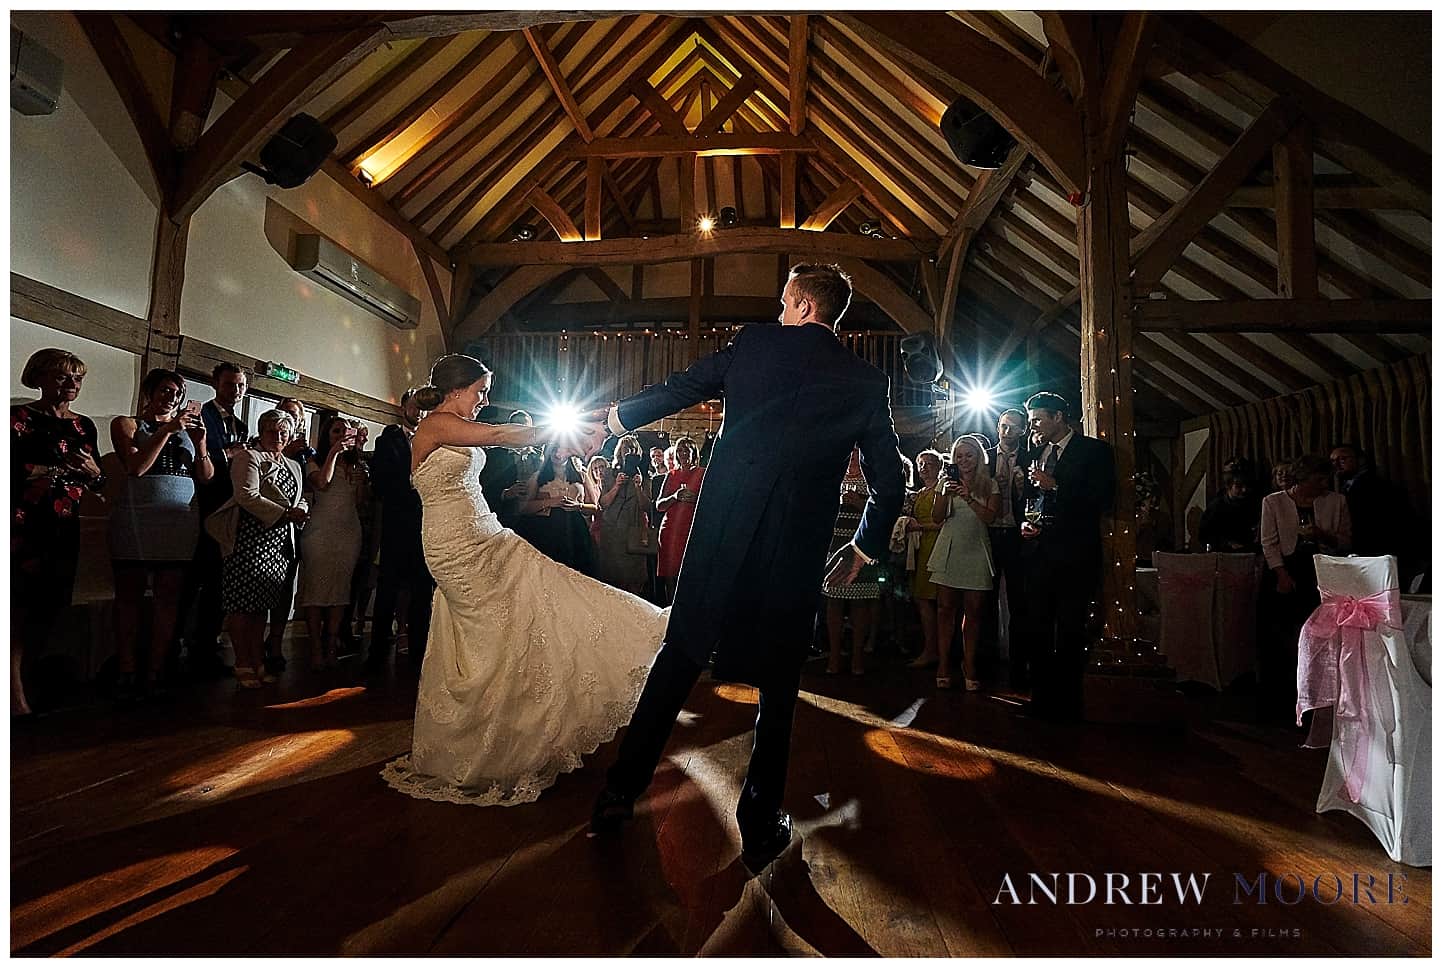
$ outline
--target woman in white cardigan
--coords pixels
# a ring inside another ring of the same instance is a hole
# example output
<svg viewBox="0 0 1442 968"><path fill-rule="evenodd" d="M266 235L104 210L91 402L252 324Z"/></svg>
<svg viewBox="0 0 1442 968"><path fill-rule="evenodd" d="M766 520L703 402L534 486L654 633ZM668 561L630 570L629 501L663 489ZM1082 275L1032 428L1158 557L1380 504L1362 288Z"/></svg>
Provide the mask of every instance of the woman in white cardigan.
<svg viewBox="0 0 1442 968"><path fill-rule="evenodd" d="M235 676L241 688L257 688L264 682L274 682L276 677L263 669L265 618L289 593L289 570L297 549L295 526L305 522L309 510L303 498L299 464L285 457L283 449L294 431L293 417L283 410L269 410L259 418L259 443L232 459L231 472L234 495L206 524L220 546L224 558L222 596L230 636L235 652Z"/></svg>
<svg viewBox="0 0 1442 968"><path fill-rule="evenodd" d="M1332 469L1327 458L1311 454L1294 461L1291 468L1291 485L1266 497L1262 502L1260 538L1269 573L1260 604L1263 634L1259 643L1260 700L1265 718L1286 716L1290 722L1294 717L1297 641L1301 627L1320 602L1312 556L1316 554L1344 554L1351 549L1351 524L1344 495L1328 490Z"/></svg>

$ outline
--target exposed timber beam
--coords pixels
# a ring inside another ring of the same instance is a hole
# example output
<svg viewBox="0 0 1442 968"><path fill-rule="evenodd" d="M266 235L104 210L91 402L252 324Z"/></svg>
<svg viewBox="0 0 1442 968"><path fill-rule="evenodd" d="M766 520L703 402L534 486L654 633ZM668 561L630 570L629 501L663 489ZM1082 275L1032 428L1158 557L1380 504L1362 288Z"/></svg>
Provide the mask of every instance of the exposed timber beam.
<svg viewBox="0 0 1442 968"><path fill-rule="evenodd" d="M806 101L808 82L810 35L810 19L808 15L791 15L789 29L789 63L788 67L789 91L788 112L789 130L792 135L801 135L806 125Z"/></svg>
<svg viewBox="0 0 1442 968"><path fill-rule="evenodd" d="M583 141L588 143L594 140L595 136L570 87L563 74L555 56L547 45L545 40L535 28L525 28L523 33L536 58L568 117Z"/></svg>
<svg viewBox="0 0 1442 968"><path fill-rule="evenodd" d="M563 243L576 243L581 241L583 237L568 214L550 194L538 186L530 192L528 199L540 215L546 219Z"/></svg>
<svg viewBox="0 0 1442 968"><path fill-rule="evenodd" d="M1318 178L1319 183L1314 185L1313 198L1313 209L1410 210L1410 206L1393 190L1374 186L1329 186L1321 184ZM1269 185L1248 185L1238 189L1227 199L1226 206L1233 208L1273 208L1276 203L1274 187Z"/></svg>
<svg viewBox="0 0 1442 968"><path fill-rule="evenodd" d="M571 270L566 265L525 265L517 268L502 279L490 292L486 293L455 327L451 335L450 345L457 348L464 347L467 342L483 335L493 327L498 320L518 302L539 288Z"/></svg>
<svg viewBox="0 0 1442 968"><path fill-rule="evenodd" d="M941 13L904 14L890 13L839 13L831 15L874 45L913 68L924 71L965 94L993 116L1059 179L1069 191L1082 192L1088 180L1079 119L1071 104L1028 65L972 29Z"/></svg>
<svg viewBox="0 0 1442 968"><path fill-rule="evenodd" d="M1194 301L1167 299L1142 301L1138 310L1138 326L1142 331L1165 332L1173 330L1222 333L1360 333L1431 334L1431 299L1368 300L1364 299L1265 299L1233 301Z"/></svg>
<svg viewBox="0 0 1442 968"><path fill-rule="evenodd" d="M1316 126L1315 135L1318 149L1353 171L1406 198L1411 209L1430 215L1432 158L1429 153L1373 119L1313 87L1207 17L1197 14L1171 13L1164 16L1166 43L1185 49L1200 48L1227 67L1294 101Z"/></svg>
<svg viewBox="0 0 1442 968"><path fill-rule="evenodd" d="M278 129L317 94L386 39L383 27L366 27L338 34L317 36L290 50L207 130L181 166L170 217L178 222L188 218L218 187L239 173L241 162L253 156Z"/></svg>
<svg viewBox="0 0 1442 968"><path fill-rule="evenodd" d="M777 154L785 152L809 152L817 150L809 141L784 133L760 132L737 132L685 137L658 135L629 138L599 138L574 150L573 157L595 157L630 158L677 156L693 153L703 157Z"/></svg>
<svg viewBox="0 0 1442 968"><path fill-rule="evenodd" d="M101 12L77 12L75 16L117 92L135 128L147 157L156 187L163 196L170 187L174 161L174 156L166 126L146 86L129 45L121 34L112 13Z"/></svg>
<svg viewBox="0 0 1442 968"><path fill-rule="evenodd" d="M1319 295L1313 197L1313 174L1314 162L1310 123L1305 118L1298 121L1286 135L1273 146L1273 168L1275 175L1278 269L1277 294L1288 299L1316 299Z"/></svg>
<svg viewBox="0 0 1442 968"><path fill-rule="evenodd" d="M646 239L613 239L595 242L542 242L480 243L459 254L477 266L530 265L562 265L566 266L656 264L735 253L788 254L804 250L810 257L849 258L888 262L913 262L923 250L911 239L879 239L839 233L815 232L799 237L797 230L740 227L715 231L707 237L694 232Z"/></svg>
<svg viewBox="0 0 1442 968"><path fill-rule="evenodd" d="M1279 99L1271 104L1242 134L1234 145L1201 180L1166 212L1131 240L1132 280L1138 295L1155 285L1188 245L1222 208L1227 198L1240 186L1260 160L1269 153L1273 145L1299 117L1296 107L1287 101Z"/></svg>
<svg viewBox="0 0 1442 968"><path fill-rule="evenodd" d="M798 228L809 231L825 231L835 219L861 195L861 188L853 180L843 180L811 213Z"/></svg>
<svg viewBox="0 0 1442 968"><path fill-rule="evenodd" d="M1120 28L1100 94L1100 105L1103 127L1099 151L1108 158L1121 150L1131 125L1131 118L1143 72L1150 55L1157 23L1157 14L1143 11L1131 11L1122 15Z"/></svg>
<svg viewBox="0 0 1442 968"><path fill-rule="evenodd" d="M695 134L705 136L722 132L722 127L741 107L756 90L757 84L755 77L743 74L727 93L707 111L695 130Z"/></svg>
<svg viewBox="0 0 1442 968"><path fill-rule="evenodd" d="M665 134L675 137L689 137L691 133L680 116L665 98L661 96L644 77L637 77L631 82L629 89L660 125Z"/></svg>

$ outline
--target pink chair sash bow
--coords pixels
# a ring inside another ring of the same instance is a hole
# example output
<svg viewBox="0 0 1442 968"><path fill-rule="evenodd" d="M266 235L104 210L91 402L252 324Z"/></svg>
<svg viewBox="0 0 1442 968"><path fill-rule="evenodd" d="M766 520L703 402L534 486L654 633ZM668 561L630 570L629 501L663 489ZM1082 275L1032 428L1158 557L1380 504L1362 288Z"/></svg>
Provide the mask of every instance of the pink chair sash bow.
<svg viewBox="0 0 1442 968"><path fill-rule="evenodd" d="M1364 633L1380 626L1401 628L1400 590L1392 588L1362 598L1322 591L1320 604L1302 628L1299 640L1297 722L1300 726L1305 710L1334 706L1347 798L1358 803L1366 783L1371 736L1370 705L1371 684L1363 649ZM1314 737L1309 736L1308 745L1312 745Z"/></svg>

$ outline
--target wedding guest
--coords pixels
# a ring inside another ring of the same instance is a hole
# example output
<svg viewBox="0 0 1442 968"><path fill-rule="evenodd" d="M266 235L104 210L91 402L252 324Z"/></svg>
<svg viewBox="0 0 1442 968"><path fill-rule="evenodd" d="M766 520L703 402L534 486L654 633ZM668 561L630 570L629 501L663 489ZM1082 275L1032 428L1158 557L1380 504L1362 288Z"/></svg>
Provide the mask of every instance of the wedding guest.
<svg viewBox="0 0 1442 968"><path fill-rule="evenodd" d="M521 514L531 519L528 538L535 547L553 560L588 575L596 573L595 546L590 533L590 517L598 508L588 503L580 461L571 448L553 442L544 447L542 467L528 481L526 497L521 502Z"/></svg>
<svg viewBox="0 0 1442 968"><path fill-rule="evenodd" d="M284 671L287 665L283 649L283 638L292 613L299 562L298 558L291 561L287 584L288 592L278 606L270 614L265 646L264 669L271 674L277 676ZM304 470L307 462L316 452L310 445L306 434L307 420L303 402L296 398L282 398L275 407L289 414L292 418L297 431L283 451L286 457L296 462L304 479Z"/></svg>
<svg viewBox="0 0 1442 968"><path fill-rule="evenodd" d="M1201 518L1199 536L1203 549L1213 552L1234 553L1260 551L1258 533L1261 504L1252 494L1248 480L1235 470L1224 470L1222 476L1222 489L1209 503Z"/></svg>
<svg viewBox="0 0 1442 968"><path fill-rule="evenodd" d="M865 673L865 646L869 640L880 594L877 563L864 565L857 579L848 585L823 585L822 592L826 602L826 618L829 652L826 674L840 675L844 640L844 624L849 610L852 634L850 672L855 677ZM859 447L853 446L847 470L841 482L840 499L828 558L849 545L857 532L870 492L860 464Z"/></svg>
<svg viewBox="0 0 1442 968"><path fill-rule="evenodd" d="M1264 719L1285 717L1292 722L1295 705L1295 687L1298 633L1320 601L1313 558L1315 554L1346 554L1352 547L1351 523L1345 496L1329 490L1332 468L1328 458L1307 454L1291 464L1291 485L1262 499L1259 539L1269 572L1263 583L1259 612L1262 630L1258 645L1259 713Z"/></svg>
<svg viewBox="0 0 1442 968"><path fill-rule="evenodd" d="M987 619L999 652L1004 637L1008 662L1009 684L1014 691L1027 691L1030 687L1030 642L1026 636L1012 633L1017 624L1012 620L1026 611L1025 576L1020 530L1024 514L1022 497L1026 468L1033 456L1027 447L1027 416L1022 410L1006 409L997 417L997 445L988 451L987 470L998 489L1001 504L998 514L988 529L996 568L995 589L988 604Z"/></svg>
<svg viewBox="0 0 1442 968"><path fill-rule="evenodd" d="M692 522L705 471L697 463L698 452L694 440L683 436L674 441L677 469L666 474L656 506L662 515L658 540L659 550L656 569L658 578L663 582L663 604L670 604Z"/></svg>
<svg viewBox="0 0 1442 968"><path fill-rule="evenodd" d="M662 525L663 513L657 509L657 505L667 473L666 448L657 445L649 449L648 507L647 512L651 527L658 530ZM647 598L654 603L663 604L666 600L665 580L657 576L658 556L646 556L647 568Z"/></svg>
<svg viewBox="0 0 1442 968"><path fill-rule="evenodd" d="M1296 462L1296 458L1286 458L1274 463L1271 478L1272 493L1285 490L1295 482L1293 476L1293 467Z"/></svg>
<svg viewBox="0 0 1442 968"><path fill-rule="evenodd" d="M1069 425L1066 400L1056 393L1042 392L1027 399L1029 426L1044 443L1033 462L1023 494L1030 504L1022 530L1027 568L1027 605L1025 626L1016 633L1033 636L1031 663L1033 701L1027 708L1028 715L1078 721L1082 715L1088 607L1100 594L1102 575L1101 519L1114 499L1115 469L1110 448L1102 441L1086 436Z"/></svg>
<svg viewBox="0 0 1442 968"><path fill-rule="evenodd" d="M642 452L638 438L633 434L625 434L616 444L607 488L600 498L602 521L598 546L598 577L608 584L637 595L644 595L647 578L646 553L631 550L633 539L644 528L649 539L649 519L646 513L649 491L645 475Z"/></svg>
<svg viewBox="0 0 1442 968"><path fill-rule="evenodd" d="M422 504L410 478L411 442L423 413L415 396L420 388L412 387L401 396L401 420L386 427L379 437L371 463L372 485L381 503L382 515L378 579L367 668L373 676L382 672L391 652L398 599L403 591L409 594L405 615L407 646L418 642L419 648L407 650L412 668L419 670L428 634L434 583L425 562L421 539Z"/></svg>
<svg viewBox="0 0 1442 968"><path fill-rule="evenodd" d="M590 459L586 466L586 471L583 477L583 484L586 494L585 503L596 509L589 514L589 529L593 546L598 548L601 522L600 496L608 487L607 479L610 466L609 460L603 455L597 454Z"/></svg>
<svg viewBox="0 0 1442 968"><path fill-rule="evenodd" d="M1335 474L1337 489L1345 498L1352 527L1352 551L1361 556L1395 555L1404 566L1411 563L1413 542L1411 538L1414 526L1409 502L1404 491L1378 475L1367 454L1355 444L1345 443L1333 448L1330 454L1330 462Z"/></svg>
<svg viewBox="0 0 1442 968"><path fill-rule="evenodd" d="M185 379L177 372L156 368L147 373L140 385L141 406L136 416L117 416L110 424L112 446L126 474L109 521L109 544L115 583L115 635L118 671L116 697L126 699L156 690L175 631L186 569L194 558L200 525L196 496L197 486L210 480L214 472L198 404L181 409L186 393ZM152 589L149 656L142 680L137 681L137 642L147 585Z"/></svg>
<svg viewBox="0 0 1442 968"><path fill-rule="evenodd" d="M963 674L966 691L978 691L980 684L976 668L977 647L995 571L988 528L1000 513L1001 499L999 489L986 468L986 438L970 435L961 437L953 444L950 466L946 469L940 496L933 507L932 520L942 525L928 563L931 580L937 587L937 689L951 688L950 654L959 612L962 616Z"/></svg>
<svg viewBox="0 0 1442 968"><path fill-rule="evenodd" d="M352 582L361 551L362 539L359 506L365 500L366 482L364 469L358 458L359 427L355 422L334 414L322 425L318 440L326 449L324 456L316 455L307 462L305 479L311 493L309 515L301 540L300 586L296 601L305 611L311 650L311 670L319 671L336 666L341 627L346 607L351 602Z"/></svg>
<svg viewBox="0 0 1442 968"><path fill-rule="evenodd" d="M21 373L21 385L41 393L38 399L11 409L12 436L11 457L11 716L32 715L25 691L26 655L34 656L45 644L58 614L70 605L79 554L79 502L86 490L99 494L105 483L98 462L99 452L97 430L91 419L70 409L82 389L87 365L74 353L54 348L39 350L30 356Z"/></svg>
<svg viewBox="0 0 1442 968"><path fill-rule="evenodd" d="M198 499L202 522L232 497L230 461L248 445L249 431L239 412L249 387L249 373L236 364L225 360L211 370L215 397L200 409L205 428L207 447L214 469L213 477L200 489ZM222 660L219 638L223 616L222 593L223 567L219 547L203 527L182 599L181 613L185 614L193 602L196 608L192 634L186 638L187 663L191 674L203 678L219 677L231 673Z"/></svg>
<svg viewBox="0 0 1442 968"><path fill-rule="evenodd" d="M928 448L917 455L915 465L920 487L909 494L903 514L909 518L908 531L913 538L908 543L908 553L911 597L916 607L923 637L922 652L909 664L909 668L930 668L937 664L939 657L937 645L937 587L932 581L928 565L942 525L933 519L934 510L940 496L939 478L943 467L943 454Z"/></svg>
<svg viewBox="0 0 1442 968"><path fill-rule="evenodd" d="M255 449L242 449L231 460L233 495L206 524L221 548L223 563L223 599L229 633L236 657L235 676L241 689L259 688L263 682L275 682L275 676L263 670L263 641L266 616L286 594L290 560L296 556L295 525L305 523L309 511L302 494L302 481L297 464L284 456L283 449L293 432L293 420L287 412L275 409L263 413L258 421L259 443Z"/></svg>

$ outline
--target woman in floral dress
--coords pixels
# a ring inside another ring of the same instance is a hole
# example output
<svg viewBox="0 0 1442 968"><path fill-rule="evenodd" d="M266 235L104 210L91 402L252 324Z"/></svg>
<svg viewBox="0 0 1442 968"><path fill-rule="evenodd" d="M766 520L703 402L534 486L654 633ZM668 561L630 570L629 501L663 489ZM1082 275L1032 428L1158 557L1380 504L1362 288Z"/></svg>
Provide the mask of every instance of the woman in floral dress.
<svg viewBox="0 0 1442 968"><path fill-rule="evenodd" d="M86 371L85 363L72 353L58 349L43 349L30 356L21 375L22 386L40 391L40 399L12 408L12 494L11 705L12 717L32 714L25 693L22 666L27 649L32 655L43 646L60 611L70 605L79 551L79 503L86 489L99 492L103 486L96 425L88 418L69 409L79 394Z"/></svg>

